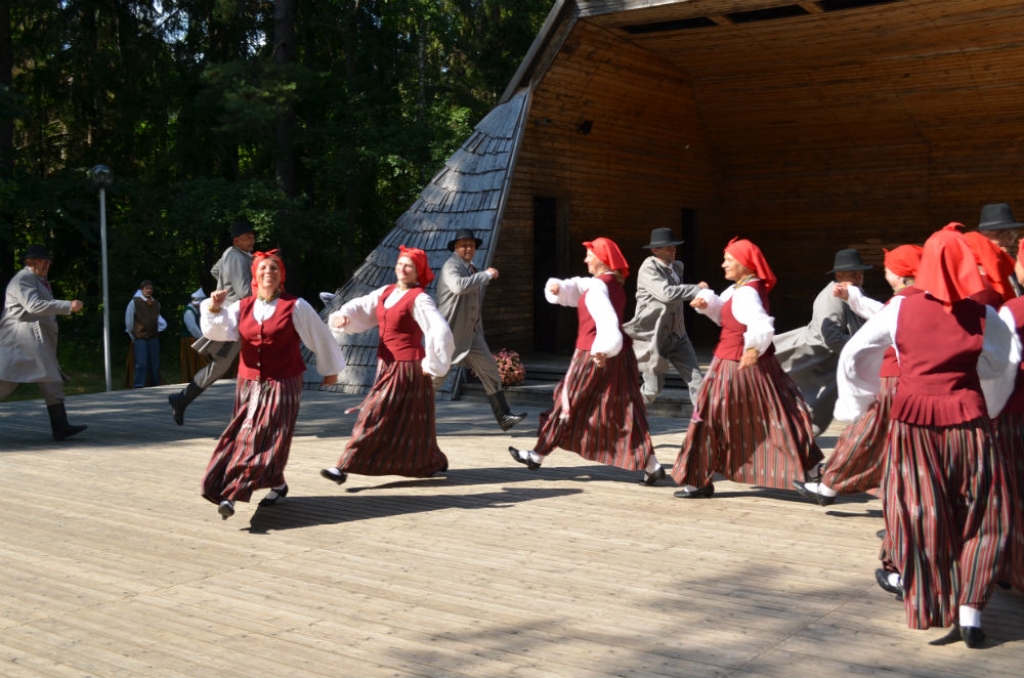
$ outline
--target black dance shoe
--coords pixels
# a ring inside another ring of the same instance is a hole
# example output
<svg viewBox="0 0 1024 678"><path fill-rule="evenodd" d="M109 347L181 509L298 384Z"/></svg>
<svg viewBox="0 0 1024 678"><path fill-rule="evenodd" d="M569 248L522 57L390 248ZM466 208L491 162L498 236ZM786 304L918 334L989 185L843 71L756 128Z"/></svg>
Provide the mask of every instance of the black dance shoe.
<svg viewBox="0 0 1024 678"><path fill-rule="evenodd" d="M650 473L645 471L640 482L640 484L647 486L652 486L666 477L666 473L665 468L660 464L655 471Z"/></svg>
<svg viewBox="0 0 1024 678"><path fill-rule="evenodd" d="M347 474L338 468L325 468L320 471L321 476L338 484L343 484L347 479Z"/></svg>
<svg viewBox="0 0 1024 678"><path fill-rule="evenodd" d="M793 484L800 495L810 500L815 501L822 507L828 506L834 503L836 497L825 496L818 491L812 492L806 488L806 486L804 482L794 480Z"/></svg>
<svg viewBox="0 0 1024 678"><path fill-rule="evenodd" d="M875 570L876 583L885 591L894 594L897 600L903 601L903 590L901 586L893 585L889 580L890 571L880 568Z"/></svg>
<svg viewBox="0 0 1024 678"><path fill-rule="evenodd" d="M218 507L218 512L222 518L223 521L234 515L235 511L232 502L228 500L223 500L225 501L221 501Z"/></svg>
<svg viewBox="0 0 1024 678"><path fill-rule="evenodd" d="M263 507L272 506L279 500L287 496L289 489L287 483L280 489L271 489L271 492L258 503L258 506Z"/></svg>
<svg viewBox="0 0 1024 678"><path fill-rule="evenodd" d="M527 466L530 471L538 470L542 466L528 457L525 459L520 456L518 449L510 445L508 448L510 454L515 461L519 463Z"/></svg>
<svg viewBox="0 0 1024 678"><path fill-rule="evenodd" d="M711 498L714 494L714 485L712 483L704 487L691 490L684 488L675 492L674 491L674 496L680 498Z"/></svg>

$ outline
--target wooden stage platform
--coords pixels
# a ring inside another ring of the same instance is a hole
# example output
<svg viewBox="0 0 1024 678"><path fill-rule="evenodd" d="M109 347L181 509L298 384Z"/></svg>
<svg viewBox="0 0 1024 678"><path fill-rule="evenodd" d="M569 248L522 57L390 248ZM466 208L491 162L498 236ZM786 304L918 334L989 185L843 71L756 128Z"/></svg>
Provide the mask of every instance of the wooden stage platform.
<svg viewBox="0 0 1024 678"><path fill-rule="evenodd" d="M135 678L292 676L585 678L611 676L1019 676L1024 657L1024 595L999 589L983 618L989 639L983 649L927 645L945 630L909 631L902 606L875 585L881 503L866 495L845 497L825 510L795 495L719 481L712 500L676 500L671 484L643 488L635 474L587 463L560 450L536 473L512 462L505 448L532 445L534 416L511 436L496 428L486 402L466 400L438 404L439 437L452 467L446 477L421 480L353 476L340 488L317 473L337 460L355 417L341 413L359 397L306 391L288 470L291 495L273 508L242 504L227 522L199 494L199 478L231 410L233 384L221 381L192 405L184 428L174 425L165 399L177 386L79 396L67 401L72 423L88 423L88 431L60 443L52 441L42 401L0 402L0 676L7 678ZM678 418L651 419L659 457L672 463L687 421Z"/></svg>

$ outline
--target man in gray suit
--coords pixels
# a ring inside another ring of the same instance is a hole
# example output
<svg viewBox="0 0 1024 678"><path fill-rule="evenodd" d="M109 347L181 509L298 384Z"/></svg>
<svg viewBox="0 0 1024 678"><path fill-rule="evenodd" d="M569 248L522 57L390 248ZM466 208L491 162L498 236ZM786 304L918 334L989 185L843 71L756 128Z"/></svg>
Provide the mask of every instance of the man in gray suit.
<svg viewBox="0 0 1024 678"><path fill-rule="evenodd" d="M44 245L29 245L23 257L25 267L13 277L6 289L5 310L0 321L0 399L5 398L22 383L37 383L44 398L50 420L53 437L58 441L87 429L85 425L77 426L68 424L63 383L68 377L62 372L57 359L58 326L56 315L68 315L82 310L83 302L79 300L55 300L47 278L52 259Z"/></svg>
<svg viewBox="0 0 1024 678"><path fill-rule="evenodd" d="M777 357L782 367L796 383L811 409L814 434L819 436L831 423L837 396L836 371L840 352L847 342L865 321L853 312L849 306L832 293L836 283L847 283L859 287L863 286L865 272L873 267L864 263L857 249L849 248L836 252L833 269L826 273L834 275L834 282L829 282L816 297L813 306L812 319L808 325L776 336L774 342Z"/></svg>
<svg viewBox="0 0 1024 678"><path fill-rule="evenodd" d="M479 378L490 401L495 418L502 430L507 431L521 421L526 415L511 413L503 392L501 380L494 358L486 342L481 321L481 311L485 285L498 277L498 270L492 267L478 272L472 261L482 242L471 229L460 229L448 244L448 249L453 252L443 266L437 280L436 291L439 310L449 324L454 338L455 348L451 363L469 367ZM434 380L438 386L443 379Z"/></svg>
<svg viewBox="0 0 1024 678"><path fill-rule="evenodd" d="M216 264L212 267L211 272L216 281L214 289L227 291L225 306L251 295L252 265L252 253L255 242L254 227L246 220L238 220L231 227L232 246L226 249ZM200 337L192 346L198 352L208 358L210 362L196 374L186 387L179 392L168 397L174 420L178 425L183 425L185 411L189 404L207 388L225 375L230 369L241 349L241 342L219 342Z"/></svg>
<svg viewBox="0 0 1024 678"><path fill-rule="evenodd" d="M642 263L637 276L636 310L633 318L623 325L623 330L634 340L633 347L643 379L641 391L645 402L652 404L664 387L664 375L671 364L687 383L691 404L696 402L703 378L693 346L686 332L684 321L684 304L694 298L707 284L683 284L683 264L675 259L677 246L683 244L683 240L676 240L670 228L652 229L650 241L644 248L651 250L651 255Z"/></svg>

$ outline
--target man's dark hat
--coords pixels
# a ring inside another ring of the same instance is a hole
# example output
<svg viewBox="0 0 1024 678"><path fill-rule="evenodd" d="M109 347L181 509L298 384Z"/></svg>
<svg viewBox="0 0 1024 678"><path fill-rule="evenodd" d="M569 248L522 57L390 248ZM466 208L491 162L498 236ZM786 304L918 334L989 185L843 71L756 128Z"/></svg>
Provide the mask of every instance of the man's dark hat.
<svg viewBox="0 0 1024 678"><path fill-rule="evenodd" d="M49 253L46 247L40 244L33 244L28 246L27 247L22 260L33 259L48 259L52 261L53 257Z"/></svg>
<svg viewBox="0 0 1024 678"><path fill-rule="evenodd" d="M471 239L475 240L476 246L477 248L481 247L483 240L479 238L477 238L472 230L467 228L462 228L457 231L455 238L449 241L448 246L449 251L454 252L455 244L460 240L467 239Z"/></svg>
<svg viewBox="0 0 1024 678"><path fill-rule="evenodd" d="M246 219L235 221L231 228L231 235L232 239L236 238L249 233L255 233L253 225Z"/></svg>
<svg viewBox="0 0 1024 678"><path fill-rule="evenodd" d="M835 256L834 264L834 268L826 273L831 274L842 271L862 271L872 269L872 265L864 263L857 249L851 248L838 251Z"/></svg>
<svg viewBox="0 0 1024 678"><path fill-rule="evenodd" d="M982 208L978 230L1004 230L1024 228L1024 224L1016 222L1009 206L1007 203L995 203L986 205Z"/></svg>
<svg viewBox="0 0 1024 678"><path fill-rule="evenodd" d="M676 240L671 228L663 227L651 230L650 242L642 248L649 249L663 247L675 246L683 244L684 240Z"/></svg>

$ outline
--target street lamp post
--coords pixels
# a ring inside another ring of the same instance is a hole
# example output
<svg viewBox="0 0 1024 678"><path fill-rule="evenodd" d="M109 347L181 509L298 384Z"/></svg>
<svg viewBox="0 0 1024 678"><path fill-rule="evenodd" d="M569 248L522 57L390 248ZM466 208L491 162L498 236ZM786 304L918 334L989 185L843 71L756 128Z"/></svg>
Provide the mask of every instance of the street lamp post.
<svg viewBox="0 0 1024 678"><path fill-rule="evenodd" d="M104 362L106 386L106 392L112 391L111 366L109 303L106 218L105 197L105 191L113 182L113 174L109 167L102 165L96 165L88 171L99 193L100 227L101 240L102 276L104 347Z"/></svg>

